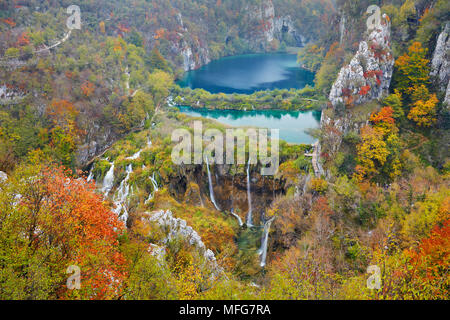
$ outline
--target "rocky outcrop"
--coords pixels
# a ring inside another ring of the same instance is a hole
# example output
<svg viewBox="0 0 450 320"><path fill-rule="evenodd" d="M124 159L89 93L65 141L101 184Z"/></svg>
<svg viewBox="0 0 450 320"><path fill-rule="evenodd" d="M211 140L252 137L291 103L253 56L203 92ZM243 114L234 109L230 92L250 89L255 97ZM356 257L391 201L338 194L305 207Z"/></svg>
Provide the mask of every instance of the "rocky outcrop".
<svg viewBox="0 0 450 320"><path fill-rule="evenodd" d="M306 42L305 37L300 34L295 27L293 19L290 15L278 16L275 15L275 8L272 0L268 0L256 5L248 5L244 8L248 18L250 28L246 32L245 37L249 44L250 49L257 51L268 49L272 41L276 39L281 42L285 33L290 34L295 40L297 46L302 47Z"/></svg>
<svg viewBox="0 0 450 320"><path fill-rule="evenodd" d="M10 86L4 85L0 85L0 105L3 105L16 104L20 102L25 98L26 94L18 90L16 90Z"/></svg>
<svg viewBox="0 0 450 320"><path fill-rule="evenodd" d="M205 245L196 231L192 227L188 226L185 220L173 217L173 213L169 210L165 211L161 210L148 215L146 220L149 222L155 222L165 230L165 238L161 240L163 244L167 244L171 240L177 238L183 239L191 246L195 247L210 265L211 268L217 275L223 271L217 263L214 253L209 249ZM158 253L161 257L161 250L158 250ZM151 246L154 252L155 247Z"/></svg>
<svg viewBox="0 0 450 320"><path fill-rule="evenodd" d="M93 159L101 154L105 151L118 139L119 135L113 132L112 128L105 126L100 126L96 123L92 123L85 138L85 143L79 146L78 147L76 153L76 161L79 166L83 166Z"/></svg>
<svg viewBox="0 0 450 320"><path fill-rule="evenodd" d="M450 23L446 23L445 27L441 34L439 35L434 53L432 58L431 71L430 75L434 77L438 86L439 86L441 90L446 92L446 94L444 102L447 103L447 106L450 106Z"/></svg>
<svg viewBox="0 0 450 320"><path fill-rule="evenodd" d="M5 172L1 171L0 172L0 182L3 182L7 180L8 178L7 174Z"/></svg>
<svg viewBox="0 0 450 320"><path fill-rule="evenodd" d="M291 16L289 15L274 18L274 37L278 39L282 39L285 33L290 34L295 40L295 45L298 47L303 47L307 43L307 39L302 35L298 31L295 26Z"/></svg>
<svg viewBox="0 0 450 320"><path fill-rule="evenodd" d="M351 132L358 132L361 128L369 123L370 114L367 114L365 118L361 116L362 121L355 121L352 114L348 113L340 117L329 116L323 111L321 119L320 125L322 129L330 129L328 130L324 130L324 137L327 141L327 145L329 148L328 153L333 154L337 153L341 143L344 136Z"/></svg>
<svg viewBox="0 0 450 320"><path fill-rule="evenodd" d="M243 3L236 8L239 12L239 14L245 17L245 24L238 25L235 21L231 21L227 26L227 32L225 37L218 37L213 40L215 46L224 46L230 41L237 39L244 45L238 49L237 54L249 51L254 52L259 52L270 51L277 48L273 45L274 39L280 42L284 39L286 34L289 34L291 39L289 45L304 46L308 41L304 34L301 34L295 26L295 17L288 14L276 15L276 8L271 0L264 0L256 4L254 3L249 4ZM166 58L172 60L177 67L181 67L185 71L194 70L208 63L212 60L224 56L225 51L210 50L211 38L208 34L209 28L202 19L196 19L198 30L193 30L191 24L183 22L183 12L180 8L180 12L174 15L174 18L170 26L165 26L170 36L167 40L169 41L170 50L169 54ZM146 43L152 44L159 39L158 28L152 28L145 36ZM187 22L190 17L186 17Z"/></svg>
<svg viewBox="0 0 450 320"><path fill-rule="evenodd" d="M263 41L270 43L274 38L274 32L275 30L274 25L275 9L273 4L271 0L260 3L259 5L248 5L245 9L248 15L248 20L250 24L258 24L260 32L256 33L253 35L258 42Z"/></svg>
<svg viewBox="0 0 450 320"><path fill-rule="evenodd" d="M202 46L199 42L194 46L190 46L186 44L183 44L183 48L181 50L181 54L183 58L183 67L185 71L193 70L198 68L203 65L208 64L211 60L209 56L209 50L206 46ZM194 50L191 48L195 48ZM194 52L195 49L195 54Z"/></svg>
<svg viewBox="0 0 450 320"><path fill-rule="evenodd" d="M248 195L247 190L247 177L245 167L237 167L225 164L210 164L212 188L215 200L220 210L227 212L233 211L237 214L244 220L249 209ZM171 176L162 176L163 184L167 185L170 193L177 201L187 203L198 206L206 206L214 208L210 195L206 164L202 165L186 165L180 166L178 172L173 173ZM254 225L260 224L261 216L265 210L273 201L279 195L285 194L286 190L286 178L273 176L267 177L260 174L260 165L251 165L249 171L251 186L251 195L254 217Z"/></svg>
<svg viewBox="0 0 450 320"><path fill-rule="evenodd" d="M337 79L334 83L330 92L329 99L334 107L339 103L350 104L359 104L380 98L388 92L393 71L394 61L390 44L390 24L388 16L383 14L383 19L378 27L371 31L365 41L360 42L358 51L354 56L349 65L343 67L340 71Z"/></svg>

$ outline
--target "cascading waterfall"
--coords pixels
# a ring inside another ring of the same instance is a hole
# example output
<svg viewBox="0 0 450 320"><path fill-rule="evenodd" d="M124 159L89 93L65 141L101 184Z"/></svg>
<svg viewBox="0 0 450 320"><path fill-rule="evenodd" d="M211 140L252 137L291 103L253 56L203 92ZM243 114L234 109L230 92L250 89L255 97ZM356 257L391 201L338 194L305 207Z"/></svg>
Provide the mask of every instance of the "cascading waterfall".
<svg viewBox="0 0 450 320"><path fill-rule="evenodd" d="M232 209L231 209L230 213L237 219L240 227L241 227L243 226L243 222L240 216L233 212L235 211Z"/></svg>
<svg viewBox="0 0 450 320"><path fill-rule="evenodd" d="M150 180L153 186L153 192L150 193L149 196L145 202L146 203L152 199L153 199L155 192L157 192L159 190L157 182L155 176L155 172L153 172L153 175L149 177Z"/></svg>
<svg viewBox="0 0 450 320"><path fill-rule="evenodd" d="M144 149L140 149L140 150L131 156L126 158L128 160L135 160L139 158L143 150ZM150 147L152 144L151 140L147 137L147 147Z"/></svg>
<svg viewBox="0 0 450 320"><path fill-rule="evenodd" d="M151 178L150 176L150 179L154 188L154 192L157 192L159 190L157 182L155 178L155 173L154 171Z"/></svg>
<svg viewBox="0 0 450 320"><path fill-rule="evenodd" d="M101 191L104 195L106 197L112 189L114 181L114 163L111 163L111 167L110 168L106 174L104 178Z"/></svg>
<svg viewBox="0 0 450 320"><path fill-rule="evenodd" d="M91 170L90 168L89 174L87 178L87 182L89 182L93 179L93 175L94 165L92 165Z"/></svg>
<svg viewBox="0 0 450 320"><path fill-rule="evenodd" d="M212 180L210 171L208 157L204 157L206 158L207 170L208 174L209 188L211 202L212 202L217 210L220 211L220 209L215 201L213 188L212 184Z"/></svg>
<svg viewBox="0 0 450 320"><path fill-rule="evenodd" d="M128 212L126 208L125 203L127 200L128 194L129 196L130 187L128 183L130 175L133 171L132 168L132 164L129 164L126 168L126 176L121 182L115 198L113 203L117 206L116 207L113 211L115 213L124 221L126 222L128 218ZM123 214L121 216L121 214L123 210Z"/></svg>
<svg viewBox="0 0 450 320"><path fill-rule="evenodd" d="M135 160L139 158L142 151L143 151L141 148L140 150L131 156L126 158L128 160Z"/></svg>
<svg viewBox="0 0 450 320"><path fill-rule="evenodd" d="M272 218L265 222L264 226L263 235L261 243L261 247L259 251L258 251L261 256L261 259L260 266L263 267L266 265L266 261L268 245L268 238L271 224L275 218L276 217L272 217Z"/></svg>
<svg viewBox="0 0 450 320"><path fill-rule="evenodd" d="M251 185L250 178L250 159L248 160L247 169L247 189L248 207L247 222L247 226L249 227L253 226L252 219L252 207L251 192L250 183Z"/></svg>

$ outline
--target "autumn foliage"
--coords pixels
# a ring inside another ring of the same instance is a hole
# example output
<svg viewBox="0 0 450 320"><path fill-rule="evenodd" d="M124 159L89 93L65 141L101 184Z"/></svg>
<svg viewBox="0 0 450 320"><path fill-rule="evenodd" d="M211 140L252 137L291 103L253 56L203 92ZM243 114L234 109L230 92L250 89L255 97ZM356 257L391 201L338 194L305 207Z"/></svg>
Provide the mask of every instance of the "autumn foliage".
<svg viewBox="0 0 450 320"><path fill-rule="evenodd" d="M408 271L414 285L419 292L429 292L431 289L430 295L435 298L447 299L450 293L450 277L448 273L450 264L450 219L447 219L442 226L438 225L433 229L430 236L422 240L418 248L406 251L406 254L412 267Z"/></svg>
<svg viewBox="0 0 450 320"><path fill-rule="evenodd" d="M86 97L88 97L92 95L95 89L95 88L94 84L89 81L85 81L81 87L81 89L83 93Z"/></svg>
<svg viewBox="0 0 450 320"><path fill-rule="evenodd" d="M394 77L397 83L397 86L401 93L407 94L411 94L414 88L421 85L429 82L429 60L425 58L427 51L419 42L414 42L409 48L408 52L398 58L395 63L397 71Z"/></svg>
<svg viewBox="0 0 450 320"><path fill-rule="evenodd" d="M2 241L0 251L8 254L9 263L1 266L9 271L0 275L1 281L17 281L16 286L24 285L22 294L35 298L39 294L47 294L46 298L69 299L110 299L119 296L122 288L122 282L125 276L125 261L118 249L118 237L125 227L104 203L101 196L95 193L93 185L88 183L82 178L77 179L71 178L70 173L59 167L34 167L22 171L11 177L8 186L3 189L0 204L1 238L8 241ZM81 268L81 288L77 290L67 290L66 280L70 275L64 273L71 264ZM14 203L8 203L8 198L13 196L19 189L22 196ZM15 279L14 274L24 273L24 279ZM3 288L3 294L14 288ZM35 283L34 287L28 287L30 283Z"/></svg>

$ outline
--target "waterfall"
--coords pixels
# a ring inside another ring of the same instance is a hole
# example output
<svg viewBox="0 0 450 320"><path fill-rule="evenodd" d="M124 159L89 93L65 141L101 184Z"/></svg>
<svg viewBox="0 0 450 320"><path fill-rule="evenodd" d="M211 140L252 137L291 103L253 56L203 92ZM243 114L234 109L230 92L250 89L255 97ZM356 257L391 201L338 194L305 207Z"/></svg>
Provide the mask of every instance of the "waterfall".
<svg viewBox="0 0 450 320"><path fill-rule="evenodd" d="M263 267L266 265L267 250L268 242L268 238L271 224L275 218L276 217L272 217L272 218L265 222L264 226L263 235L261 243L261 247L259 251L261 258L260 266Z"/></svg>
<svg viewBox="0 0 450 320"><path fill-rule="evenodd" d="M248 160L247 171L247 188L248 206L248 211L249 209L247 216L247 226L249 227L253 226L252 221L252 207L251 194L250 183L251 185L250 178L250 159Z"/></svg>
<svg viewBox="0 0 450 320"><path fill-rule="evenodd" d="M104 195L106 197L111 190L113 186L114 180L114 163L111 163L111 167L110 168L106 174L104 178L101 191Z"/></svg>
<svg viewBox="0 0 450 320"><path fill-rule="evenodd" d="M216 203L215 201L213 188L212 184L212 180L210 171L208 158L206 155L205 159L206 157L207 170L208 174L209 188L211 202L212 202L217 210L220 211L220 209Z"/></svg>
<svg viewBox="0 0 450 320"><path fill-rule="evenodd" d="M135 160L139 158L142 151L142 149L140 150L133 155L129 157L125 158L128 160Z"/></svg>
<svg viewBox="0 0 450 320"><path fill-rule="evenodd" d="M230 213L237 219L240 227L244 226L243 225L243 222L240 216L236 214L235 214L233 209L231 209Z"/></svg>
<svg viewBox="0 0 450 320"><path fill-rule="evenodd" d="M158 191L159 190L157 182L155 178L155 172L153 172L153 175L149 177L153 186L153 192L150 193L149 196L145 202L146 203L150 201L154 197L154 193Z"/></svg>
<svg viewBox="0 0 450 320"><path fill-rule="evenodd" d="M89 172L89 174L87 178L87 182L90 182L93 178L93 174L94 164L93 164Z"/></svg>
<svg viewBox="0 0 450 320"><path fill-rule="evenodd" d="M157 192L159 190L157 182L155 178L155 173L154 171L152 177L149 177L152 183L154 190L154 192Z"/></svg>
<svg viewBox="0 0 450 320"><path fill-rule="evenodd" d="M125 178L121 181L117 194L114 200L114 205L115 203L116 207L113 211L115 213L124 221L126 222L128 218L128 212L125 206L125 203L129 194L130 188L128 182L130 175L133 171L132 168L132 164L129 164L126 168L126 172L127 174ZM121 217L122 209L123 210L123 214Z"/></svg>
<svg viewBox="0 0 450 320"><path fill-rule="evenodd" d="M139 158L143 150L144 149L140 149L140 150L131 156L126 158L128 160L135 160ZM150 147L152 144L151 140L147 137L147 147Z"/></svg>

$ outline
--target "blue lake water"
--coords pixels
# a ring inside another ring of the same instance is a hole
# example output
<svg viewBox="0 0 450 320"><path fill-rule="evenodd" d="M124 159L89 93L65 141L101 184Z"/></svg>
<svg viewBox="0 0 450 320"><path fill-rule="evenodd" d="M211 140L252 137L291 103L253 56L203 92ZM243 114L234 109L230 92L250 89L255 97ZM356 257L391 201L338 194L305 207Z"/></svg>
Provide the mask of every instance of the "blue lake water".
<svg viewBox="0 0 450 320"><path fill-rule="evenodd" d="M297 62L297 58L295 54L250 54L244 55L228 57L216 60L198 69L187 72L184 76L178 83L182 87L201 88L212 93L237 93L250 94L256 91L271 89L291 89L289 88L301 89L308 84L312 86L314 78L314 73L300 68Z"/></svg>
<svg viewBox="0 0 450 320"><path fill-rule="evenodd" d="M300 89L309 84L313 84L314 74L306 70L300 68L296 60L296 55L290 54L250 54L223 58L212 62L199 69L187 72L178 83L181 87L201 88L212 93L230 93L250 94L256 91L278 89ZM181 106L180 111L191 116L210 118L234 127L256 127L280 130L280 139L284 140L289 143L299 144L303 143L309 144L314 142L314 138L307 134L304 130L319 127L321 111L304 111L258 110L243 111L237 110L213 110L193 108L186 106Z"/></svg>
<svg viewBox="0 0 450 320"><path fill-rule="evenodd" d="M318 128L320 121L321 111L292 111L270 110L253 110L249 111L233 110L215 110L201 109L184 106L179 107L181 112L191 116L209 118L228 125L236 127L255 127L273 129L279 129L280 139L284 140L289 143L296 144L311 144L315 142L314 138L306 133L305 130L311 128Z"/></svg>

